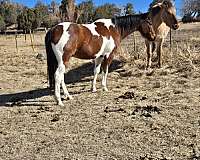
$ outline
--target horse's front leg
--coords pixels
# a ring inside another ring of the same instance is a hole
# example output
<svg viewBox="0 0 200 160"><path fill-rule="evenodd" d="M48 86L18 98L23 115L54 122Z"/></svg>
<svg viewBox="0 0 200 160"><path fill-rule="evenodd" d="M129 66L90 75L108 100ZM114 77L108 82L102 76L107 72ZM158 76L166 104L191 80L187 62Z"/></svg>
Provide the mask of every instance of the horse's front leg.
<svg viewBox="0 0 200 160"><path fill-rule="evenodd" d="M147 50L146 49L147 53L147 61L146 70L149 70L151 66L152 60L151 62L152 52L152 42L151 42L147 40L145 40L145 42Z"/></svg>
<svg viewBox="0 0 200 160"><path fill-rule="evenodd" d="M99 72L100 74L101 64L103 60L103 56L99 56L101 57L97 57L95 60L94 73L94 78L92 84L92 92L96 92L97 91L96 86L96 82Z"/></svg>
<svg viewBox="0 0 200 160"><path fill-rule="evenodd" d="M158 42L157 53L158 63L158 67L161 68L162 66L162 51L163 39L160 39Z"/></svg>
<svg viewBox="0 0 200 160"><path fill-rule="evenodd" d="M102 71L103 76L102 81L102 86L104 91L108 91L107 85L107 81L108 69L112 61L114 56L114 52L116 51L116 49L108 56L110 57L106 57L106 55L102 64L102 69L103 73Z"/></svg>
<svg viewBox="0 0 200 160"><path fill-rule="evenodd" d="M108 91L107 84L107 80L108 70L108 66L107 64L104 70L103 68L103 75L102 82L102 86L104 91Z"/></svg>

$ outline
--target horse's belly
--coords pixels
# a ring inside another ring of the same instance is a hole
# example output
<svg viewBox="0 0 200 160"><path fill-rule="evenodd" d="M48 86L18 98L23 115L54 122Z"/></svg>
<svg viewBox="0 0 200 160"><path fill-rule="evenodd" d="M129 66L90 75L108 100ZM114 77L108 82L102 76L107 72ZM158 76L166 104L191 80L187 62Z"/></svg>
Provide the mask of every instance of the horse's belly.
<svg viewBox="0 0 200 160"><path fill-rule="evenodd" d="M95 57L96 56L92 53L88 51L82 50L81 49L77 51L76 52L73 56L73 57L81 59L94 59Z"/></svg>

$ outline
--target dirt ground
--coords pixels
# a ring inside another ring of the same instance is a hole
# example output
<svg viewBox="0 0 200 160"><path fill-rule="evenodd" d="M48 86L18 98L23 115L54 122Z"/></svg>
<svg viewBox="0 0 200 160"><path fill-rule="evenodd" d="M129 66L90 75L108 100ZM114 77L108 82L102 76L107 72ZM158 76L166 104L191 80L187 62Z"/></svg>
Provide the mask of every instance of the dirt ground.
<svg viewBox="0 0 200 160"><path fill-rule="evenodd" d="M171 53L169 47L169 36L166 40L164 46L163 60L164 66L160 69L155 67L155 61L152 70L149 74L144 71L146 59L144 41L137 32L136 37L136 45L134 51L133 35L129 35L122 43L123 56L127 59L122 61L119 54L113 62L108 75L108 92L103 92L101 88L101 76L99 76L97 86L98 90L96 94L90 92L92 76L92 61L86 61L75 59L71 59L69 68L65 75L66 85L69 91L73 96L74 100L64 100L65 107L57 106L52 94L47 88L46 58L40 55L45 55L44 44L44 33L36 33L34 37L35 51L31 48L29 35L26 42L23 35L18 35L17 39L18 47L18 53L16 48L15 35L0 35L0 51L1 55L0 60L0 160L39 160L56 159L71 160L75 159L80 160L88 160L92 159L105 160L190 160L200 160L200 23L182 24L180 29L172 32L173 45ZM156 55L155 53L152 60L156 61Z"/></svg>

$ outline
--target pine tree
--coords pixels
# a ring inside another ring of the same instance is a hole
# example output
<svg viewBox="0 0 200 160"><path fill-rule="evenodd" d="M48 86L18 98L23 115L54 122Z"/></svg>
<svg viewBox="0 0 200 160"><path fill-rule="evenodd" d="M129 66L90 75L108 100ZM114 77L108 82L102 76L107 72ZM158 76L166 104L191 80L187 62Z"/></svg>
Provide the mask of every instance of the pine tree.
<svg viewBox="0 0 200 160"><path fill-rule="evenodd" d="M124 9L125 11L125 15L130 15L136 13L134 11L133 4L131 3L127 3Z"/></svg>
<svg viewBox="0 0 200 160"><path fill-rule="evenodd" d="M58 8L60 9L61 21L66 21L75 22L76 20L76 10L75 1L73 0L62 0L61 3L60 7Z"/></svg>

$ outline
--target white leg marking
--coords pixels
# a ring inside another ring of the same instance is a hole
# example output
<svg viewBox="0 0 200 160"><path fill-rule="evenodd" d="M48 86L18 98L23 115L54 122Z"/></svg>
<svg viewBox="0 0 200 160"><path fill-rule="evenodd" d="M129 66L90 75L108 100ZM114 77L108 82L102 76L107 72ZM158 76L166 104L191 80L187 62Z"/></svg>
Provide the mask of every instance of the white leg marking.
<svg viewBox="0 0 200 160"><path fill-rule="evenodd" d="M62 81L63 71L62 72L63 68L62 65L59 65L55 73L55 97L57 101L58 105L63 106L64 106L64 105L61 100L60 91L60 85Z"/></svg>
<svg viewBox="0 0 200 160"><path fill-rule="evenodd" d="M69 98L70 100L74 98L69 94L69 93L65 85L65 83L63 79L61 86L62 84L62 86L64 93L65 98Z"/></svg>
<svg viewBox="0 0 200 160"><path fill-rule="evenodd" d="M62 75L60 76L62 77L61 80L61 84L64 94L65 98L73 99L71 95L69 93L66 87L64 80L65 67L63 64L63 69L64 71Z"/></svg>
<svg viewBox="0 0 200 160"><path fill-rule="evenodd" d="M96 87L96 83L97 77L100 72L101 64L103 60L103 57L97 57L95 60L94 74L94 78L92 84L92 92L96 92L97 91Z"/></svg>
<svg viewBox="0 0 200 160"><path fill-rule="evenodd" d="M104 91L108 91L107 86L107 80L108 70L108 66L106 66L106 72L103 71L102 85Z"/></svg>
<svg viewBox="0 0 200 160"><path fill-rule="evenodd" d="M151 65L152 61L151 63L152 51L152 42L148 41L150 42L147 41L147 65L145 70L148 71L150 69Z"/></svg>

